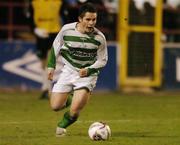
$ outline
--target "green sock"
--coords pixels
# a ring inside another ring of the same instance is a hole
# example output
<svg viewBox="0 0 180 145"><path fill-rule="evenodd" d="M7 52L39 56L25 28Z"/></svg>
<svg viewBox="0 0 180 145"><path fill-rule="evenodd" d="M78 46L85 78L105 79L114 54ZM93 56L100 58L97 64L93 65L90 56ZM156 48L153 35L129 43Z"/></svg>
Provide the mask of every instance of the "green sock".
<svg viewBox="0 0 180 145"><path fill-rule="evenodd" d="M67 107L71 105L72 101L73 93L72 93L68 95L67 101L65 107Z"/></svg>
<svg viewBox="0 0 180 145"><path fill-rule="evenodd" d="M62 109L69 107L71 105L72 101L73 94L71 94L73 93L69 94L65 105L64 105Z"/></svg>
<svg viewBox="0 0 180 145"><path fill-rule="evenodd" d="M58 123L58 126L62 128L66 128L72 124L77 120L78 116L72 116L74 117L70 116L70 112L69 111L65 113L62 120Z"/></svg>

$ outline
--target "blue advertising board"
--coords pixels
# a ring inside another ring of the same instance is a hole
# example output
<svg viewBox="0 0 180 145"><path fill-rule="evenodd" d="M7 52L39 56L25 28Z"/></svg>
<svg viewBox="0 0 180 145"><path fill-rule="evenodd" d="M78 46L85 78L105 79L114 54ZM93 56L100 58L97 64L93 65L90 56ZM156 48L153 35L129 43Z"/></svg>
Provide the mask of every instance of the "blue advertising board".
<svg viewBox="0 0 180 145"><path fill-rule="evenodd" d="M180 48L165 48L164 51L164 81L163 85L164 83L164 88L169 89L180 89Z"/></svg>
<svg viewBox="0 0 180 145"><path fill-rule="evenodd" d="M106 66L102 70L100 74L97 82L97 87L95 88L99 89L112 90L116 90L117 88L117 63L116 58L117 52L117 48L115 44L114 45L110 44L112 45L108 45L108 61Z"/></svg>
<svg viewBox="0 0 180 145"><path fill-rule="evenodd" d="M12 88L17 87L29 89L39 89L41 86L41 71L42 71L39 59L38 58L35 53L35 43L31 42L16 41L14 42L7 42L1 41L0 44L0 86L1 88L12 87ZM101 72L98 80L96 89L99 90L115 90L117 85L116 82L117 77L116 58L116 46L115 44L113 45L109 45L108 48L109 59L107 64L105 68L103 68Z"/></svg>

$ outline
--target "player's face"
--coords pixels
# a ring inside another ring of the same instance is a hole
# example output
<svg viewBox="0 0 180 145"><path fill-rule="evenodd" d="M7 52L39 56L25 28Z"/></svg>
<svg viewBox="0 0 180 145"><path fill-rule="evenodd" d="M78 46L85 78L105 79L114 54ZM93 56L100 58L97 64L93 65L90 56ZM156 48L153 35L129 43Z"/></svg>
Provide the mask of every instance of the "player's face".
<svg viewBox="0 0 180 145"><path fill-rule="evenodd" d="M81 24L81 31L85 33L89 33L93 31L94 29L95 23L96 25L97 17L97 13L86 12L84 16L85 17L81 17L80 16L79 21Z"/></svg>

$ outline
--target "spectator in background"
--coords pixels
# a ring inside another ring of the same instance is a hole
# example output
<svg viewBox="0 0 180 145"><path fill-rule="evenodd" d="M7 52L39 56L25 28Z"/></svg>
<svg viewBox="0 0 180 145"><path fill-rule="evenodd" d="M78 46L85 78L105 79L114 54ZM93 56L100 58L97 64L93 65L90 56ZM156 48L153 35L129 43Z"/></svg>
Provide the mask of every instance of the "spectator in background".
<svg viewBox="0 0 180 145"><path fill-rule="evenodd" d="M104 0L104 4L106 8L107 12L107 17L106 22L107 20L107 26L110 31L109 31L107 36L106 36L108 40L116 40L117 30L116 32L117 28L117 20L118 8L119 4L118 6L118 0Z"/></svg>
<svg viewBox="0 0 180 145"><path fill-rule="evenodd" d="M62 20L63 24L65 24L73 22L77 20L78 11L77 8L78 10L77 5L77 0L62 0L61 12Z"/></svg>
<svg viewBox="0 0 180 145"><path fill-rule="evenodd" d="M48 53L51 48L53 41L55 38L61 27L60 12L61 4L62 4L61 0L29 0L29 10L27 16L29 19L29 21L31 28L35 35L36 39L36 49L37 55L41 61L42 69L42 76L41 74L42 80L42 93L40 97L40 99L47 99L49 95L49 90L51 87L51 83L47 78L46 72L45 67L46 69L47 59Z"/></svg>
<svg viewBox="0 0 180 145"><path fill-rule="evenodd" d="M180 0L167 0L167 2L166 2L168 6L173 7L171 8L177 9L180 5Z"/></svg>
<svg viewBox="0 0 180 145"><path fill-rule="evenodd" d="M180 12L179 14L180 6L180 1L178 0L164 0L164 5L163 20L163 24L164 32L166 32L166 34L164 35L167 42L178 42L180 41L180 37L178 31L176 31L180 29Z"/></svg>

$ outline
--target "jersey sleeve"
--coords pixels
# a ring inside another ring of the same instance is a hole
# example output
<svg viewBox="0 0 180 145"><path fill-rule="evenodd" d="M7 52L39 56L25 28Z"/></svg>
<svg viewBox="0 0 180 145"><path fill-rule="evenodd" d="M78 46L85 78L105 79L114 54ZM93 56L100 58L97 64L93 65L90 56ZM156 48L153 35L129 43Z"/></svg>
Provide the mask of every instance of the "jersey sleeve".
<svg viewBox="0 0 180 145"><path fill-rule="evenodd" d="M105 37L101 37L101 44L98 49L97 54L97 61L96 59L95 63L88 67L88 75L97 74L98 74L101 69L105 66L108 60L108 56L107 45Z"/></svg>
<svg viewBox="0 0 180 145"><path fill-rule="evenodd" d="M63 46L63 29L61 29L61 30L57 35L53 43L50 53L48 57L48 68L56 68L56 62L58 57L60 53L59 54L62 44Z"/></svg>

